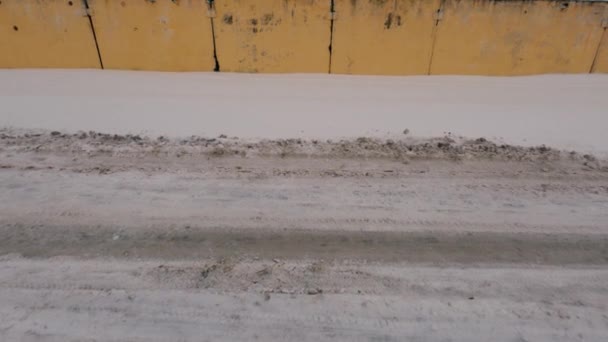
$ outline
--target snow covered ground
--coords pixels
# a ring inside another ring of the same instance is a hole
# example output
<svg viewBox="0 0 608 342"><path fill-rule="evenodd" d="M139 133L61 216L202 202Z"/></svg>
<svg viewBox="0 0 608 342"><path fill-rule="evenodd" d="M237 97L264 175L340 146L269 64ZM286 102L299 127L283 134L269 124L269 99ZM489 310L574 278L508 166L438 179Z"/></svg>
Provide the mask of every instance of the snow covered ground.
<svg viewBox="0 0 608 342"><path fill-rule="evenodd" d="M472 77L357 77L318 75L187 74L72 70L0 70L0 341L521 341L605 341L608 334L608 157L608 75L556 75L508 78ZM551 147L512 147L500 142L525 145L546 144ZM486 139L453 139L453 135Z"/></svg>
<svg viewBox="0 0 608 342"><path fill-rule="evenodd" d="M524 77L474 77L468 76L394 77L317 75L273 75L210 73L168 73L84 70L0 70L0 126L53 129L66 131L93 130L111 133L141 133L177 136L201 135L208 136L226 135L253 138L292 138L299 137L322 138L371 136L398 136L407 128L417 137L440 136L447 132L473 138L484 137L512 144L531 145L545 144L558 148L608 155L608 139L605 133L608 126L608 75L551 75Z"/></svg>

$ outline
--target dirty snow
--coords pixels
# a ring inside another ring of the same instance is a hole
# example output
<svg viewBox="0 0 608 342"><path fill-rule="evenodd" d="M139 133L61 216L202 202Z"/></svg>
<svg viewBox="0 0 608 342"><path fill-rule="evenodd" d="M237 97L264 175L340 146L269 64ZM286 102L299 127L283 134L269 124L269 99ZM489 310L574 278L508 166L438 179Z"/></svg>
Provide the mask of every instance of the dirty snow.
<svg viewBox="0 0 608 342"><path fill-rule="evenodd" d="M607 76L543 76L510 78L456 77L375 77L144 73L103 71L13 70L0 73L0 341L424 341L605 341L608 334L608 191Z"/></svg>
<svg viewBox="0 0 608 342"><path fill-rule="evenodd" d="M0 70L0 125L27 128L42 128L67 131L92 130L110 133L145 133L153 135L187 136L191 135L216 136L223 134L245 138L326 138L367 136L378 137L398 136L407 128L413 136L428 137L442 136L447 132L468 137L482 137L517 145L535 145L546 144L554 147L608 155L608 138L604 135L608 122L608 75L550 75L523 77L477 77L467 76L397 77L315 75L270 75L211 73L171 73L81 70Z"/></svg>

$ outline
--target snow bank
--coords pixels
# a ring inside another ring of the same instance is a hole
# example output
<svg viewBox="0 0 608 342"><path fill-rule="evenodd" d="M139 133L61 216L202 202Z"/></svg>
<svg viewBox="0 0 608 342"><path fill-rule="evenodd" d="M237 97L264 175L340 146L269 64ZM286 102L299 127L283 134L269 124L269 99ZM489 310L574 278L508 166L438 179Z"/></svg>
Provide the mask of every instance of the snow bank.
<svg viewBox="0 0 608 342"><path fill-rule="evenodd" d="M199 135L212 136L223 134L245 138L328 138L367 136L380 137L400 136L406 128L415 136L440 136L448 132L469 137L483 137L511 144L532 145L546 144L554 147L608 155L608 75L550 75L523 77L422 76L410 77L341 76L333 75L276 75L209 73L167 73L87 70L0 70L0 126L49 129L66 131L89 130L123 134L128 133L177 136Z"/></svg>

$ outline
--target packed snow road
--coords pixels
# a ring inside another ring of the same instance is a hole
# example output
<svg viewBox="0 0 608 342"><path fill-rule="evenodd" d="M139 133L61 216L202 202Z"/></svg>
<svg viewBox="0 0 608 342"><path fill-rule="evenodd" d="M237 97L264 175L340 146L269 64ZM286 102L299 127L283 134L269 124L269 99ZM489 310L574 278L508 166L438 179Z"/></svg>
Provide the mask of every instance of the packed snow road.
<svg viewBox="0 0 608 342"><path fill-rule="evenodd" d="M604 341L608 333L608 172L606 160L589 155L542 146L521 147L449 136L433 139L416 139L406 136L396 140L365 138L338 140L249 140L230 137L167 138L80 132L60 132L1 129L0 139L0 341L199 341L212 340L308 341L331 340L368 341L474 341Z"/></svg>

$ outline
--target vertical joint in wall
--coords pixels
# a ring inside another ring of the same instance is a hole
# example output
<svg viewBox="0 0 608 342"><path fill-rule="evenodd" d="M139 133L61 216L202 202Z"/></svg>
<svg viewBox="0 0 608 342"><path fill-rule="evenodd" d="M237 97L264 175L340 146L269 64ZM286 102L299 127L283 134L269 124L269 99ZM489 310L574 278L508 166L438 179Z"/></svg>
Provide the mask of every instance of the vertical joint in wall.
<svg viewBox="0 0 608 342"><path fill-rule="evenodd" d="M596 48L594 56L589 70L589 74L595 72L596 64L600 51L603 42L608 29L608 7L605 12L606 13L605 17L601 20L602 33L601 33L597 48Z"/></svg>
<svg viewBox="0 0 608 342"><path fill-rule="evenodd" d="M213 56L215 63L214 69L212 69L216 72L220 72L220 66L219 61L217 55L217 49L215 31L214 18L216 17L215 4L214 0L207 0L207 16L209 17L210 21L212 38L213 46Z"/></svg>
<svg viewBox="0 0 608 342"><path fill-rule="evenodd" d="M330 23L330 36L328 50L329 48L329 62L328 73L332 74L331 73L332 59L333 35L334 27L334 22L337 18L337 14L335 10L335 0L330 0L330 11L329 15Z"/></svg>
<svg viewBox="0 0 608 342"><path fill-rule="evenodd" d="M440 21L443 20L445 4L446 0L441 0L439 7L435 12L433 17L434 23L431 35L431 42L432 40L431 48L427 70L427 75L430 75L431 73L435 47L438 28Z"/></svg>
<svg viewBox="0 0 608 342"><path fill-rule="evenodd" d="M85 14L88 18L92 33L99 61L100 67L101 69L105 69L104 68L102 57L99 46L95 29L92 18L93 12L88 3L88 0L82 0L85 8Z"/></svg>

